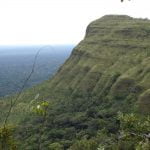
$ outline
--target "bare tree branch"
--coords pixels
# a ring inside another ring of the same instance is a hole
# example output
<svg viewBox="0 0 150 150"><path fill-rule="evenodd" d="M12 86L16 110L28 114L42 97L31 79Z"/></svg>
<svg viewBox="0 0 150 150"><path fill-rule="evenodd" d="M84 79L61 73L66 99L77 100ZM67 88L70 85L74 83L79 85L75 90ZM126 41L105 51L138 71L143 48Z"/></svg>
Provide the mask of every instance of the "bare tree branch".
<svg viewBox="0 0 150 150"><path fill-rule="evenodd" d="M4 121L4 128L5 128L9 117L11 113L12 109L15 105L16 103L19 99L22 93L28 82L33 74L34 73L37 60L38 57L42 49L46 47L49 47L51 45L47 45L42 47L37 51L37 52L34 58L34 59L31 71L25 80L21 88L20 89L20 90L16 96L14 100L13 99L12 97L11 99L10 106ZM53 48L52 45L51 47Z"/></svg>

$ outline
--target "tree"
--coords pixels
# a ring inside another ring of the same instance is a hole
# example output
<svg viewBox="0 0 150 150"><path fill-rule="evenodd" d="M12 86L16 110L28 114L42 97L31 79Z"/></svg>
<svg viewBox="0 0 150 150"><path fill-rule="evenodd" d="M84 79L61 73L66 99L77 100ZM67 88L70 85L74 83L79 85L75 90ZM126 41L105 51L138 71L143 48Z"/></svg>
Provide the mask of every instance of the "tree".
<svg viewBox="0 0 150 150"><path fill-rule="evenodd" d="M125 145L129 144L129 147L132 146L132 149L139 150L149 150L150 148L150 116L139 118L141 117L132 113L130 114L124 114L120 112L118 114L118 118L120 121L120 131L119 142L119 146L121 146L123 145L122 142L126 143ZM129 149L128 147L127 149Z"/></svg>
<svg viewBox="0 0 150 150"><path fill-rule="evenodd" d="M0 127L0 150L16 150L17 149L17 145L15 139L14 141L13 133L14 127L10 126L6 126L4 127Z"/></svg>

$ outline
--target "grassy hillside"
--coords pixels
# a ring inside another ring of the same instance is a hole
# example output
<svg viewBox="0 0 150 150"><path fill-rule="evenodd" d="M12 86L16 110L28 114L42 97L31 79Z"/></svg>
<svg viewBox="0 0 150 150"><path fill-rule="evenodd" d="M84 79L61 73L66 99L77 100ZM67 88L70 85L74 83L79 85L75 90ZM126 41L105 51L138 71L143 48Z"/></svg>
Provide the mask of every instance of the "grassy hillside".
<svg viewBox="0 0 150 150"><path fill-rule="evenodd" d="M136 19L126 16L119 16L107 15L91 23L87 28L85 38L74 49L70 57L60 69L53 78L24 92L13 110L9 119L11 123L18 122L19 126L16 135L18 139L25 142L20 144L21 149L37 149L39 136L41 138L40 131L42 127L42 135L41 142L42 150L52 149L56 150L55 146L57 146L61 149L67 149L78 140L82 140L86 143L87 138L94 146L88 150L93 150L97 149L97 143L107 145L107 149L113 149L112 143L116 143L119 127L119 123L116 117L118 111L128 113L133 112L140 115L150 115L150 32L150 20ZM44 124L42 118L36 116L31 110L34 104L41 101L48 101L50 105L47 118ZM10 98L1 101L1 119L2 121L9 104ZM134 144L129 143L129 147L124 146L124 150L133 149ZM72 146L72 150L80 149ZM85 150L86 148L81 149Z"/></svg>

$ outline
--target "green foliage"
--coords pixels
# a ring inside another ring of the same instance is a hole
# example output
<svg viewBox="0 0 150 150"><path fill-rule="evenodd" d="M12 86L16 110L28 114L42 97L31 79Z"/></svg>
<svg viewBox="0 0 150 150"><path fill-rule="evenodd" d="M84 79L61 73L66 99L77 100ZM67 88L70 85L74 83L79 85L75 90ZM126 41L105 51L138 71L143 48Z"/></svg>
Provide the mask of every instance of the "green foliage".
<svg viewBox="0 0 150 150"><path fill-rule="evenodd" d="M124 142L124 143L128 144L132 142L132 143L133 144L129 145L128 149L145 150L149 150L150 148L149 134L150 132L150 116L140 118L140 117L132 113L130 114L124 114L119 112L118 117L118 118L120 121L120 129L121 127L120 135L120 143Z"/></svg>
<svg viewBox="0 0 150 150"><path fill-rule="evenodd" d="M61 144L57 143L53 143L49 145L49 150L63 150L63 146Z"/></svg>
<svg viewBox="0 0 150 150"><path fill-rule="evenodd" d="M104 146L100 145L99 146L97 149L98 150L105 150Z"/></svg>
<svg viewBox="0 0 150 150"><path fill-rule="evenodd" d="M14 137L13 132L14 134L14 128L11 126L2 126L4 127L0 127L0 150L17 150L17 145L15 141L13 135Z"/></svg>
<svg viewBox="0 0 150 150"><path fill-rule="evenodd" d="M37 115L44 116L47 114L47 110L49 106L49 103L47 101L43 101L39 103L35 106L33 108L32 106L33 112L35 112Z"/></svg>
<svg viewBox="0 0 150 150"><path fill-rule="evenodd" d="M98 145L95 140L90 139L92 140L83 139L79 141L77 141L71 146L69 150L96 150L98 146Z"/></svg>

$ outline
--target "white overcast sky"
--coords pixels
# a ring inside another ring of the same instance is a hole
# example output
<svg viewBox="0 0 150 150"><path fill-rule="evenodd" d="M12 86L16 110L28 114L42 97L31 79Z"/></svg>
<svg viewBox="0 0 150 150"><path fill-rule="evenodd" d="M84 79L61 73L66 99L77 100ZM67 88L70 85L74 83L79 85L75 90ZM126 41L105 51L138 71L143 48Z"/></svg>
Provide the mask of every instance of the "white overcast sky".
<svg viewBox="0 0 150 150"><path fill-rule="evenodd" d="M23 45L27 44L31 45L40 44L75 44L82 40L84 36L87 25L92 21L104 15L109 14L124 14L136 17L146 18L150 18L150 0L131 0L130 2L126 0L124 3L121 3L120 0L0 0L0 45Z"/></svg>

